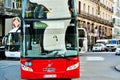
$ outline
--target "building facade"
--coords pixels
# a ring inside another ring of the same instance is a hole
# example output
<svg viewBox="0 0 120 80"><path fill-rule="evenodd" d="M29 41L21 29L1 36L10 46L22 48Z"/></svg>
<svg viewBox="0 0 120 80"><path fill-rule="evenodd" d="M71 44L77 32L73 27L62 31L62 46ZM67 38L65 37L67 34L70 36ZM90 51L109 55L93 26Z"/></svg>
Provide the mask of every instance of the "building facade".
<svg viewBox="0 0 120 80"><path fill-rule="evenodd" d="M94 44L95 44L96 40L99 39L111 39L112 37L112 30L113 26L112 22L113 8L113 4L114 4L113 0L77 0L77 7L78 19L78 23L79 27L81 27L85 28L88 34L88 43L89 45Z"/></svg>
<svg viewBox="0 0 120 80"><path fill-rule="evenodd" d="M4 35L5 37L5 30L9 28L5 27L6 24L7 26L12 27L8 25L11 25L6 23L6 19L16 17L16 16L20 16L22 3L22 0L0 0L0 44L1 46L1 42ZM8 20L8 22L9 22L9 21Z"/></svg>
<svg viewBox="0 0 120 80"><path fill-rule="evenodd" d="M114 0L114 4L115 2L114 7L113 21L114 26L113 31L113 38L119 38L120 40L120 0Z"/></svg>

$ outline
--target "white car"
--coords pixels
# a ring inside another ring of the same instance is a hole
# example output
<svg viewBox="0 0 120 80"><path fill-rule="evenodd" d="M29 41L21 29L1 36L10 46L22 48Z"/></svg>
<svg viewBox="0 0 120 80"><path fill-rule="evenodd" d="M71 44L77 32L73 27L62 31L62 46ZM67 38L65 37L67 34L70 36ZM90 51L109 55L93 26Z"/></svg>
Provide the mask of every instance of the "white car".
<svg viewBox="0 0 120 80"><path fill-rule="evenodd" d="M96 44L95 44L92 49L93 53L95 51L105 51L106 50L106 46L104 44L100 43Z"/></svg>
<svg viewBox="0 0 120 80"><path fill-rule="evenodd" d="M120 55L120 44L119 44L116 49L115 51L115 55Z"/></svg>

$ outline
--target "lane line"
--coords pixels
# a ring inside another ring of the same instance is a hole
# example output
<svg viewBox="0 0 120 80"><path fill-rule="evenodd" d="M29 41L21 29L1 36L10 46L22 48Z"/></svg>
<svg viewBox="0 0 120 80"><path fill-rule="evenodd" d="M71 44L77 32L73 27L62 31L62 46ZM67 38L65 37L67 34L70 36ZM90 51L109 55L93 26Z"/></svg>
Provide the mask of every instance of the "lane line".
<svg viewBox="0 0 120 80"><path fill-rule="evenodd" d="M104 57L99 57L95 56L97 57L93 56L95 57L86 57L86 60L89 61L104 61Z"/></svg>

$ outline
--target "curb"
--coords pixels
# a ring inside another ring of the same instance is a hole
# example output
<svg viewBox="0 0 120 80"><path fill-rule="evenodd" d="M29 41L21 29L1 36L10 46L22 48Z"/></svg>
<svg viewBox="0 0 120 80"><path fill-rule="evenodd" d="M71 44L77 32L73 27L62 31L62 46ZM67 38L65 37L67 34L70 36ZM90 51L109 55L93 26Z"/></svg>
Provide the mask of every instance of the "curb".
<svg viewBox="0 0 120 80"><path fill-rule="evenodd" d="M116 70L120 72L120 65L118 65L114 67L115 69Z"/></svg>

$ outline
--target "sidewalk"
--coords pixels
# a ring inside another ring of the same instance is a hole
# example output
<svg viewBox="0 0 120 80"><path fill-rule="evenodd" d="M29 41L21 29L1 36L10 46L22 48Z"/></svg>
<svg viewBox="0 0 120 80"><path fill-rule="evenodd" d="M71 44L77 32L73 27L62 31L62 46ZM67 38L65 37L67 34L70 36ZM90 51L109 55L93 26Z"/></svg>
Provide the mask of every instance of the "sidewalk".
<svg viewBox="0 0 120 80"><path fill-rule="evenodd" d="M116 66L115 65L115 69L120 72L120 64Z"/></svg>

